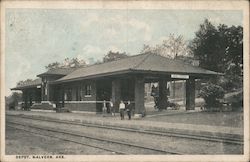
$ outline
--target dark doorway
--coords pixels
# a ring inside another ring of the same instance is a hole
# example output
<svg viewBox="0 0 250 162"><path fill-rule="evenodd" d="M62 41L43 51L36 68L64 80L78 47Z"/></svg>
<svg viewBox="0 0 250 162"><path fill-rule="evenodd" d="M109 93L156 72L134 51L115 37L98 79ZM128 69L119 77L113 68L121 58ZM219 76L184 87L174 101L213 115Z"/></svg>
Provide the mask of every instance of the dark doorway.
<svg viewBox="0 0 250 162"><path fill-rule="evenodd" d="M102 112L103 102L104 101L110 101L112 94L112 81L109 79L100 79L102 80L98 80L96 86L97 84L96 91L96 95L97 103L97 107L96 105L97 112ZM106 107L109 107L108 102L106 102Z"/></svg>

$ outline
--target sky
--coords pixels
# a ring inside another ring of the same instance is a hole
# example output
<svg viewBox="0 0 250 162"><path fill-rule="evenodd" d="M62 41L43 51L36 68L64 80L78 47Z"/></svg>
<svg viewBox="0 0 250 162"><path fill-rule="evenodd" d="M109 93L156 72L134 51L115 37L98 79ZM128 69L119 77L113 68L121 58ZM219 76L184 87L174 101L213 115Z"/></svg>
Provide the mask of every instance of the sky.
<svg viewBox="0 0 250 162"><path fill-rule="evenodd" d="M103 56L109 51L120 52L125 52L131 55L139 54L142 49L144 43L152 46L160 43L171 34L182 35L186 41L194 38L195 32L199 29L199 25L203 23L205 18L209 19L214 25L225 24L229 26L236 25L242 25L242 12L235 10L236 11L182 10L146 10L94 9L7 9L5 15L5 83L6 81L5 92L7 96L11 93L10 88L15 87L17 82L21 80L31 79L35 79L37 75L46 71L45 66L56 61L61 62L66 58L76 58L83 59L87 62L90 60L102 60Z"/></svg>

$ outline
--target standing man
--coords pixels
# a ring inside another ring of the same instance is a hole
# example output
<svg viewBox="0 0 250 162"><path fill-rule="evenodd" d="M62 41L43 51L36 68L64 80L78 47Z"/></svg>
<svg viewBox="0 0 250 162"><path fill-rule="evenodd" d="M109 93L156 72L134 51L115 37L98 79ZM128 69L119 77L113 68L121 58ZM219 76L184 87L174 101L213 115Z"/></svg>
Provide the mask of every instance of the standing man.
<svg viewBox="0 0 250 162"><path fill-rule="evenodd" d="M112 116L115 116L115 108L114 108L112 100L110 98L110 110L112 114Z"/></svg>
<svg viewBox="0 0 250 162"><path fill-rule="evenodd" d="M124 120L124 115L125 105L123 101L121 101L119 105L119 109L121 118L121 120Z"/></svg>
<svg viewBox="0 0 250 162"><path fill-rule="evenodd" d="M106 101L104 99L103 104L102 112L103 110L103 116L105 116L107 112Z"/></svg>
<svg viewBox="0 0 250 162"><path fill-rule="evenodd" d="M158 109L158 104L159 96L158 87L155 87L153 84L151 92L151 96L154 97L154 101L155 105L154 108L157 109Z"/></svg>
<svg viewBox="0 0 250 162"><path fill-rule="evenodd" d="M131 108L132 110L131 106L130 101L128 101L126 111L127 111L128 119L131 120Z"/></svg>

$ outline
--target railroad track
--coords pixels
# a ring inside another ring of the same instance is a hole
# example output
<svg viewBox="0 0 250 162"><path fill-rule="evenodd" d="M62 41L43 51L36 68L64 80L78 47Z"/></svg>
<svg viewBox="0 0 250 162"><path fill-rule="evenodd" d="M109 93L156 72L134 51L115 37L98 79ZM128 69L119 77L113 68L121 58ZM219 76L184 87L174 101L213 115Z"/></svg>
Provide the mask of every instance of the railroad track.
<svg viewBox="0 0 250 162"><path fill-rule="evenodd" d="M115 154L180 154L182 153L171 151L158 149L131 143L113 140L96 137L85 135L82 133L75 132L58 129L54 129L49 127L40 126L32 124L26 124L28 123L23 124L15 122L7 121L5 126L21 130L32 133L60 139L62 140L71 142L92 147L100 149L111 152Z"/></svg>
<svg viewBox="0 0 250 162"><path fill-rule="evenodd" d="M13 116L21 118L34 120L41 121L53 122L66 124L77 125L81 126L98 128L107 129L118 130L120 131L133 132L145 134L155 135L160 136L175 137L188 139L197 140L207 141L225 143L240 145L243 145L243 140L242 138L234 137L225 137L215 136L196 134L192 134L180 132L167 131L161 132L163 131L148 130L144 130L132 128L118 127L114 126L110 126L95 124L86 123L82 123L71 121L65 121L54 119L44 119L37 117L24 116L10 115L6 115L9 116Z"/></svg>

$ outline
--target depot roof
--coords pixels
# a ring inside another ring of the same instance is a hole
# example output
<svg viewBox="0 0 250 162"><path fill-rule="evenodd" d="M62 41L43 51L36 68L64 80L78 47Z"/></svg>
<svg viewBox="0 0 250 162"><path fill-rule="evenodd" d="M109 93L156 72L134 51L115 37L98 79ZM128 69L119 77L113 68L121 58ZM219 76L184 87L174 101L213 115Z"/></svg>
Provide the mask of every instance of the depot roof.
<svg viewBox="0 0 250 162"><path fill-rule="evenodd" d="M39 78L31 81L27 81L20 85L18 85L14 88L11 88L11 90L20 90L29 88L33 88L38 86L42 84L41 78Z"/></svg>
<svg viewBox="0 0 250 162"><path fill-rule="evenodd" d="M51 69L41 74L37 75L38 77L50 75L59 75L64 76L74 71L75 70L77 69L75 68L54 68L56 69Z"/></svg>
<svg viewBox="0 0 250 162"><path fill-rule="evenodd" d="M61 78L53 82L58 83L74 81L84 79L96 78L105 76L109 76L134 72L141 72L145 73L150 72L169 74L181 74L197 76L206 75L218 75L219 73L188 64L180 60L175 60L166 58L162 56L149 53L141 54L132 56L114 61L93 65L77 69Z"/></svg>

